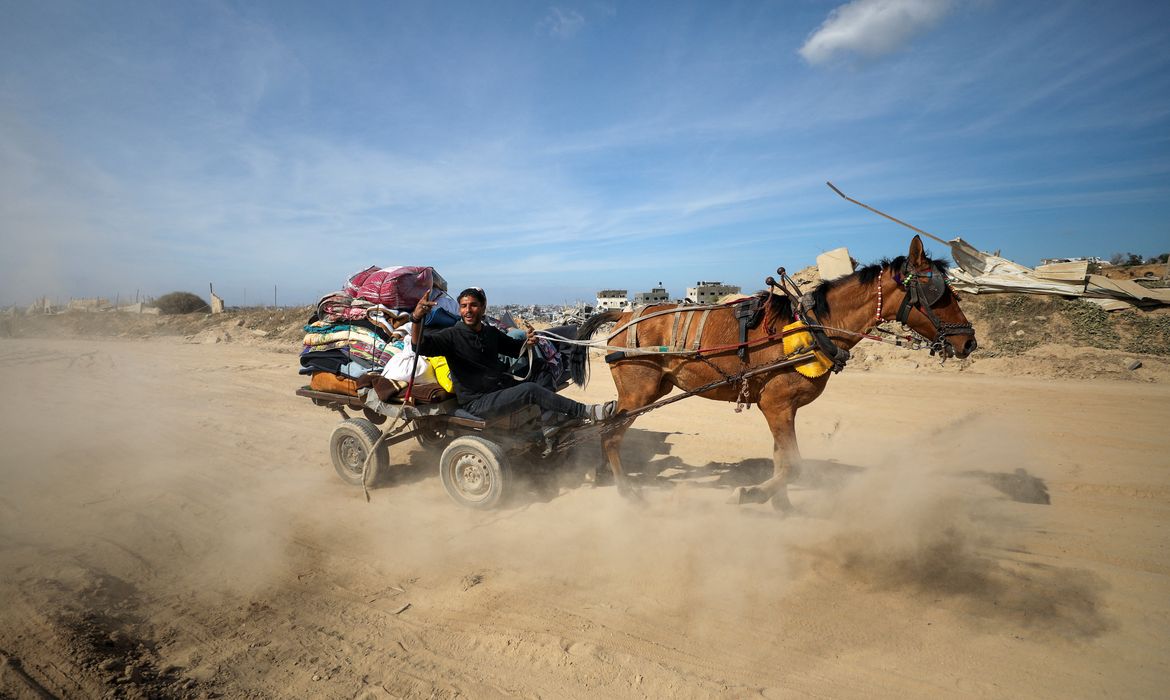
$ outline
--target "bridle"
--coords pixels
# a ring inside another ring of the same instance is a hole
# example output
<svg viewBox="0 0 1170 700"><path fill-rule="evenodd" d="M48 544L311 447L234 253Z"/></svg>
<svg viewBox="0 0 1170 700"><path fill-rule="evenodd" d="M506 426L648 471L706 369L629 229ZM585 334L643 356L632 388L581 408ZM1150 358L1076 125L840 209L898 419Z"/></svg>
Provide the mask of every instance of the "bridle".
<svg viewBox="0 0 1170 700"><path fill-rule="evenodd" d="M906 325L912 309L916 308L926 316L936 330L936 337L931 346L931 354L945 352L945 339L950 336L961 335L975 336L974 330L970 323L948 323L941 321L930 308L945 295L948 289L946 274L933 266L925 272L914 270L908 259L899 271L891 271L895 282L904 288L905 295L896 316L897 321Z"/></svg>

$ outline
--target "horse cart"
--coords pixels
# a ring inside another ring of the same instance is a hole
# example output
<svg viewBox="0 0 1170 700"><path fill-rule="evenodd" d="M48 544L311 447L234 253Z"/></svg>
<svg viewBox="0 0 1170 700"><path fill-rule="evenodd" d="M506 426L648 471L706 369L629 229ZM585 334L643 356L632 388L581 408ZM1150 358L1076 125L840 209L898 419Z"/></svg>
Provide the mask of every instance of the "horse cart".
<svg viewBox="0 0 1170 700"><path fill-rule="evenodd" d="M661 304L595 314L576 329L572 339L580 350L571 355L570 376L583 387L589 347L603 349L618 391L615 415L599 423L568 428L554 445L544 446L537 408L488 421L459 412L454 401L422 406L388 404L382 409L345 396L339 399L303 389L297 393L344 412L343 402L366 413L366 419L348 418L334 431L330 449L337 472L349 483L366 484L388 464L384 448L414 437L426 446L442 447L440 472L445 489L458 503L475 508L493 508L505 497L510 479L509 462L517 455L551 456L588 437L598 438L620 494L638 499L637 488L627 479L619 456L624 433L638 416L691 396L736 403L736 409L757 404L767 420L774 439L774 476L760 485L737 488L737 503L772 503L779 511L792 509L787 494L788 471L799 459L795 427L796 411L822 394L831 373L843 369L853 346L863 338L930 352L944 362L947 357L965 358L978 348L974 330L947 281L946 262L930 259L916 235L907 255L881 261L816 287L805 295L779 267L780 281L767 277L768 290L741 301L715 305ZM599 346L589 339L606 323L619 323ZM893 320L910 329L909 336L879 327ZM373 421L395 418L390 428L379 431Z"/></svg>
<svg viewBox="0 0 1170 700"><path fill-rule="evenodd" d="M545 437L540 419L540 409L530 405L511 413L485 419L465 412L453 397L434 403L410 403L395 399L385 402L377 400L372 391L368 399L302 387L295 394L339 413L343 417L330 435L329 450L332 463L339 477L347 484L364 487L374 483L392 467L394 448L412 439L437 458L443 488L455 502L466 507L485 510L497 507L511 495L517 468L536 471L552 469L561 463L570 445L580 442L581 434L570 440L568 435L590 430L588 425L566 425L553 437Z"/></svg>

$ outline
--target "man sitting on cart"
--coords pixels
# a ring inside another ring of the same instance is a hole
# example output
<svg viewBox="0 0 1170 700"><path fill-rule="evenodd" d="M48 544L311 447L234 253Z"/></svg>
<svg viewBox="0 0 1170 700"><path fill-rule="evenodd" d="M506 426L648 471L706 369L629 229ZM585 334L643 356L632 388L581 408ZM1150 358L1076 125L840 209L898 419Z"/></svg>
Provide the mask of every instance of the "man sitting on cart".
<svg viewBox="0 0 1170 700"><path fill-rule="evenodd" d="M456 396L461 407L470 413L484 418L514 411L525 405L534 404L542 409L546 436L552 432L551 414L559 414L572 419L600 421L613 415L616 402L587 405L569 399L533 382L519 382L504 370L497 356L520 357L521 353L537 341L535 334L529 334L525 340L514 338L483 321L486 310L486 296L482 288L472 287L461 291L457 299L462 322L448 328L422 333L423 320L435 303L425 297L419 301L412 314L412 342L417 353L424 356L442 356L446 358L451 374Z"/></svg>

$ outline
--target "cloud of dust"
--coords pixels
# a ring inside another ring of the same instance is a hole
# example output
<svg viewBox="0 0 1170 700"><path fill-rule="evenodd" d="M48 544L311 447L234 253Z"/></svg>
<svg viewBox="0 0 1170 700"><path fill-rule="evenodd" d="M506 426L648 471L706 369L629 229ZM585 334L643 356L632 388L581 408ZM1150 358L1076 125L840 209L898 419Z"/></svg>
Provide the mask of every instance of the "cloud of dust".
<svg viewBox="0 0 1170 700"><path fill-rule="evenodd" d="M1023 544L1029 531L1003 494L1036 509L1049 501L1042 481L1021 468L1037 455L1026 436L988 416L967 416L947 426L909 437L913 448L882 457L842 484L840 490L815 492L806 503L806 512L824 522L803 544L808 552L833 564L840 575L862 582L873 590L902 590L953 606L975 617L1009 621L1027 628L1050 630L1066 636L1094 636L1109 627L1099 608L1103 583L1091 572L1047 565L1030 559ZM1004 488L1013 480L1023 487Z"/></svg>
<svg viewBox="0 0 1170 700"><path fill-rule="evenodd" d="M241 410L232 403L242 389L229 383L214 388L215 375L196 369L198 346L107 341L84 338L62 343L39 340L8 340L0 364L0 381L24 401L0 402L0 428L6 448L0 455L0 561L20 569L19 581L51 580L75 566L124 579L144 591L188 591L198 596L235 595L261 589L288 571L287 551L299 512L296 495L309 488L301 480L282 478L283 465L272 464L270 444L279 444L277 420L262 416L241 422Z"/></svg>
<svg viewBox="0 0 1170 700"><path fill-rule="evenodd" d="M798 602L811 573L860 584L871 592L900 592L957 610L975 620L993 620L1070 636L1097 635L1109 625L1100 611L1101 582L1089 572L1045 565L1028 559L1019 542L1027 535L1008 500L971 471L1010 472L1029 460L1026 439L979 417L931 434L913 436L914 451L874 456L874 463L856 468L845 478L818 479L807 473L790 490L798 512L785 519L767 507L726 505L727 490L686 482L668 489L645 485L646 506L637 506L619 497L613 488L563 488L552 500L534 500L493 515L450 510L437 517L408 507L396 529L410 529L415 541L386 537L375 557L399 557L420 571L441 572L452 583L474 573L509 580L519 598L555 597L551 604L595 610L614 604L633 614L664 614L697 630L730 625L726 621L785 615Z"/></svg>
<svg viewBox="0 0 1170 700"><path fill-rule="evenodd" d="M623 609L627 614L689 618L695 626L714 616L737 620L756 602L782 595L792 578L785 548L776 544L786 522L767 514L765 518L722 503L727 493L683 487L669 494L647 487L647 505L640 506L622 499L612 487L594 488L580 485L580 469L570 468L564 471L560 492L551 498L524 491L509 508L487 513L464 510L446 500L394 498L394 507L358 527L370 559L391 570L422 577L432 585L451 589L447 604L458 605L462 593L460 582L481 575L495 590L514 597L517 607L548 605L596 615ZM582 466L593 466L593 452ZM420 485L439 490L434 482Z"/></svg>
<svg viewBox="0 0 1170 700"><path fill-rule="evenodd" d="M1002 496L965 472L1009 472L1029 460L1026 440L983 418L954 424L945 431L903 438L911 448L853 465L835 479L814 478L825 467L811 460L790 491L798 512L785 519L767 506L728 506L729 491L706 479L702 455L680 454L670 462L685 473L668 488L654 478L655 447L624 453L630 466L641 465L646 506L632 505L610 488L581 487L579 469L566 469L555 495L522 490L510 507L489 513L463 509L448 501L435 474L437 456L408 445L394 447L395 478L365 503L359 490L338 484L324 451L334 422L319 414L302 421L247 393L254 351L92 341L56 350L45 371L23 371L44 350L38 341L12 341L0 372L15 395L64 397L75 419L63 424L11 403L0 405L0 420L9 449L0 458L0 557L30 582L78 562L128 581L145 591L213 603L287 591L320 594L341 588L363 594L412 580L416 595L444 595L442 606L480 605L461 583L481 577L512 609L541 604L590 616L620 615L652 625L659 619L695 631L741 634L742 621L789 617L817 576L861 584L873 591L903 591L971 615L1069 634L1095 635L1108 625L1100 611L1100 583L1087 572L1042 565L1011 553L1024 535ZM270 392L274 381L262 376L254 385ZM584 466L593 467L600 455L586 450ZM293 468L308 461L320 469Z"/></svg>

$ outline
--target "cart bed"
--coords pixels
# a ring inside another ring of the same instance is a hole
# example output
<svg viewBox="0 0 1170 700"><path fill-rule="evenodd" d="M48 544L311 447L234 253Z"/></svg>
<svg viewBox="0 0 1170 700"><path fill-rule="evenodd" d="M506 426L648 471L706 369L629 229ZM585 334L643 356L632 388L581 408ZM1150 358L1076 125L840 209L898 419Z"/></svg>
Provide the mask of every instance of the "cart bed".
<svg viewBox="0 0 1170 700"><path fill-rule="evenodd" d="M384 415L393 418L403 412L408 419L424 417L443 417L446 423L482 431L488 422L460 410L456 399L451 399L435 404L407 405L393 399L382 403ZM335 409L350 408L360 411L373 411L359 397L346 394L320 391L304 386L295 391L296 395L311 399L315 405L324 406Z"/></svg>

